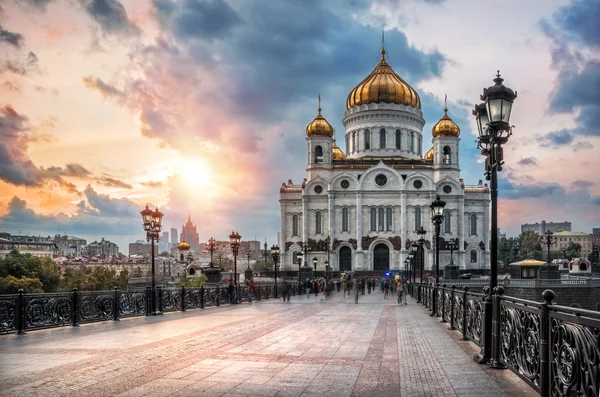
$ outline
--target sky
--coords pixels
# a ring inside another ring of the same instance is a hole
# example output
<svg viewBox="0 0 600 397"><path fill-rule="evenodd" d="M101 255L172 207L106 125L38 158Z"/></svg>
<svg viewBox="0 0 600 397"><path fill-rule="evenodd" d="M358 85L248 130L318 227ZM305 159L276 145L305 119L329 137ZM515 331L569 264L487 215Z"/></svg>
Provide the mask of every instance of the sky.
<svg viewBox="0 0 600 397"><path fill-rule="evenodd" d="M425 121L423 154L430 148L431 128L443 114L444 97L447 93L449 114L461 128L461 174L467 184L476 184L483 176L482 160L476 148L475 123L470 111L499 69L507 85L518 93L511 116L515 132L505 147L505 166L499 177L499 226L510 236L518 235L522 223L545 221L571 221L573 230L587 232L600 225L600 3L596 0L539 0L494 2L471 0L151 0L0 0L0 231L45 235L66 234L93 240L110 239L127 254L127 243L144 238L139 212L147 202L163 211L165 231L174 226L179 231L190 213L203 242L211 236L223 241L235 229L246 239L275 241L280 224L279 187L290 179L299 184L305 176L306 146L305 126L316 116L317 96L321 94L323 114L335 128L338 142L344 142L343 119L347 94L374 68L380 58L381 32L385 31L386 57L396 72L420 93Z"/></svg>

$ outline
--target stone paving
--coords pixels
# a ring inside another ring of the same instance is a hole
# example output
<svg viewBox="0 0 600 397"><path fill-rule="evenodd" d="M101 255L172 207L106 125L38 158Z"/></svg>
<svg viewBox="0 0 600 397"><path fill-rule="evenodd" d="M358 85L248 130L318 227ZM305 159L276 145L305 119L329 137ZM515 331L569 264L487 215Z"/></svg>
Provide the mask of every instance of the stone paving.
<svg viewBox="0 0 600 397"><path fill-rule="evenodd" d="M172 313L161 316L128 319L32 332L25 335L0 335L0 396L114 396L125 397L174 396L491 396L538 396L510 370L492 370L473 361L472 356L479 350L472 343L460 341L460 335L427 314L426 310L409 297L407 305L397 305L394 299L384 300L380 293L361 296L358 303L335 292L330 301L320 297L292 297L291 303L273 300L240 305Z"/></svg>

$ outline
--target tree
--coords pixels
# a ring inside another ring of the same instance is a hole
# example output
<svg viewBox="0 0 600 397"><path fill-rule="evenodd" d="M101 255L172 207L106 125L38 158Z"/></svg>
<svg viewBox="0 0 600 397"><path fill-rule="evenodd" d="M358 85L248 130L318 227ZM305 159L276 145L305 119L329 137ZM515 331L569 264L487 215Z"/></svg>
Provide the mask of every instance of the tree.
<svg viewBox="0 0 600 397"><path fill-rule="evenodd" d="M14 294L18 293L19 289L23 289L24 293L39 293L44 292L43 285L39 279L35 278L26 278L28 277L17 278L11 275L5 277L0 277L0 294Z"/></svg>
<svg viewBox="0 0 600 397"><path fill-rule="evenodd" d="M26 278L36 279L40 280L44 292L54 292L58 290L60 283L60 270L55 262L50 258L46 257L42 258L29 254L23 254L16 250L14 250L0 260L0 277L5 277L12 276L17 279Z"/></svg>
<svg viewBox="0 0 600 397"><path fill-rule="evenodd" d="M534 231L526 231L520 235L520 243L519 256L524 259L532 259L543 260L542 248L540 240L540 236Z"/></svg>
<svg viewBox="0 0 600 397"><path fill-rule="evenodd" d="M200 287L206 283L207 281L207 277L203 274L194 277L190 277L184 272L180 279L180 285L185 287L196 288Z"/></svg>
<svg viewBox="0 0 600 397"><path fill-rule="evenodd" d="M580 243L569 242L569 244L565 251L565 254L566 258L570 259L574 258L582 256L581 255L581 251L582 247Z"/></svg>
<svg viewBox="0 0 600 397"><path fill-rule="evenodd" d="M109 290L116 286L121 289L126 289L129 279L129 274L127 270L123 270L118 273L116 271L105 266L94 266L93 268L84 266L80 268L69 268L64 272L61 284L61 289L65 291L69 291L75 288L82 291L86 291Z"/></svg>

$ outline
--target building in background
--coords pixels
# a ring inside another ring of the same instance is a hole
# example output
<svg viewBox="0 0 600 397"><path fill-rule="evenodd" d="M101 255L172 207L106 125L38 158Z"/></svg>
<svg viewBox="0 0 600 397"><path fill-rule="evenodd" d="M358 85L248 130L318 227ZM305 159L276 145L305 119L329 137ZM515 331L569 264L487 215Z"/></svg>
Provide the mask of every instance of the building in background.
<svg viewBox="0 0 600 397"><path fill-rule="evenodd" d="M593 228L592 231L592 243L594 247L600 247L600 228Z"/></svg>
<svg viewBox="0 0 600 397"><path fill-rule="evenodd" d="M561 231L559 232L554 232L553 236L556 238L556 244L553 246L551 246L551 250L557 251L561 251L567 249L570 243L581 244L581 257L586 258L592 252L593 246L593 234L585 233L581 232Z"/></svg>
<svg viewBox="0 0 600 397"><path fill-rule="evenodd" d="M139 241L134 243L129 243L129 256L139 255L146 256L144 255L150 256L152 251L150 243L146 242L141 242ZM155 256L158 256L159 252L159 247L155 243L154 250Z"/></svg>
<svg viewBox="0 0 600 397"><path fill-rule="evenodd" d="M116 243L111 242L102 238L101 241L95 241L82 247L82 255L88 257L101 257L105 258L110 257L119 257L119 249Z"/></svg>
<svg viewBox="0 0 600 397"><path fill-rule="evenodd" d="M197 230L197 226L193 224L191 220L190 214L186 223L182 228L181 235L181 241L185 241L189 244L191 248L190 248L192 252L196 253L200 252L200 245L199 236Z"/></svg>
<svg viewBox="0 0 600 397"><path fill-rule="evenodd" d="M40 257L52 257L58 254L58 248L56 244L50 236L46 237L39 236L17 235L12 235L9 233L2 232L0 235L0 257L3 257L13 250L17 250L21 253L26 254L28 253Z"/></svg>
<svg viewBox="0 0 600 397"><path fill-rule="evenodd" d="M83 254L83 248L88 242L84 239L73 236L63 235L58 235L58 234L54 236L53 240L56 244L58 248L58 255L64 256L68 256L81 257Z"/></svg>
<svg viewBox="0 0 600 397"><path fill-rule="evenodd" d="M178 244L178 233L176 228L172 228L170 229L171 237L171 241L170 239L171 244Z"/></svg>
<svg viewBox="0 0 600 397"><path fill-rule="evenodd" d="M169 233L169 231L162 232L160 239L158 243L160 253L166 252L171 253L171 245L169 239Z"/></svg>
<svg viewBox="0 0 600 397"><path fill-rule="evenodd" d="M521 233L528 231L532 231L537 233L540 235L544 234L547 231L555 232L566 231L571 232L571 222L547 222L542 219L541 223L527 224L521 224Z"/></svg>

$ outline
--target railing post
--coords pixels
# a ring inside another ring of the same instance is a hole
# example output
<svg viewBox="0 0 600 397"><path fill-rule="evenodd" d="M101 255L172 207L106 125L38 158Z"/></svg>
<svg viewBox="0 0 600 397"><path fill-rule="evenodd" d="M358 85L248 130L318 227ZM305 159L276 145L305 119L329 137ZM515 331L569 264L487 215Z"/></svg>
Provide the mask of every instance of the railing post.
<svg viewBox="0 0 600 397"><path fill-rule="evenodd" d="M161 286L157 286L156 289L158 304L158 308L157 312L162 313L163 311L163 298L162 300L163 294L162 288Z"/></svg>
<svg viewBox="0 0 600 397"><path fill-rule="evenodd" d="M491 359L489 364L491 368L498 369L503 369L507 368L500 362L500 355L501 337L500 333L501 321L500 317L501 315L501 308L502 296L505 290L503 286L498 286L494 288L493 308L492 306L493 313L492 326L492 354Z"/></svg>
<svg viewBox="0 0 600 397"><path fill-rule="evenodd" d="M181 311L186 311L185 301L186 295L186 291L185 286L182 286L181 289Z"/></svg>
<svg viewBox="0 0 600 397"><path fill-rule="evenodd" d="M120 306L119 304L120 296L119 291L117 286L114 286L113 291L113 321L119 321L119 310Z"/></svg>
<svg viewBox="0 0 600 397"><path fill-rule="evenodd" d="M17 334L25 334L26 322L26 300L24 294L24 290L19 288L16 304L16 322Z"/></svg>
<svg viewBox="0 0 600 397"><path fill-rule="evenodd" d="M483 288L484 293L483 302L483 309L481 323L482 324L480 337L481 345L480 351L474 358L477 363L481 364L485 364L489 363L491 357L492 337L492 292L488 286Z"/></svg>
<svg viewBox="0 0 600 397"><path fill-rule="evenodd" d="M204 298L205 290L203 284L200 288L200 308L203 309L205 308L205 302Z"/></svg>
<svg viewBox="0 0 600 397"><path fill-rule="evenodd" d="M72 319L72 326L77 327L79 326L79 299L78 292L77 288L73 288L72 305L71 309Z"/></svg>
<svg viewBox="0 0 600 397"><path fill-rule="evenodd" d="M219 284L217 284L216 291L216 305L219 306L220 306L220 288Z"/></svg>
<svg viewBox="0 0 600 397"><path fill-rule="evenodd" d="M442 289L442 293L441 312L441 318L440 322L444 323L447 322L446 317L446 304L445 306L446 300L446 293L445 295L446 289L446 284L443 284Z"/></svg>
<svg viewBox="0 0 600 397"><path fill-rule="evenodd" d="M150 316L151 314L152 306L152 302L153 296L152 291L150 286L146 286L146 316Z"/></svg>
<svg viewBox="0 0 600 397"><path fill-rule="evenodd" d="M551 325L549 315L549 307L555 297L555 293L552 290L548 289L541 294L545 301L541 306L540 323L540 384L541 382L540 388L542 397L546 397L550 396L551 386L550 350L549 343Z"/></svg>
<svg viewBox="0 0 600 397"><path fill-rule="evenodd" d="M468 298L468 294L469 288L466 284L463 288L463 297L462 306L463 304L462 313L462 335L461 340L465 341L469 339L466 337L467 329L467 314Z"/></svg>
<svg viewBox="0 0 600 397"><path fill-rule="evenodd" d="M437 282L434 286L433 290L432 299L432 311L430 315L430 316L435 317L437 314L437 306L439 303L437 300L437 292L440 286Z"/></svg>
<svg viewBox="0 0 600 397"><path fill-rule="evenodd" d="M450 325L449 330L455 330L456 328L454 327L455 319L455 295L456 285L452 285L451 287L451 291L450 300L451 298L450 305Z"/></svg>
<svg viewBox="0 0 600 397"><path fill-rule="evenodd" d="M422 282L420 282L418 286L418 296L417 303L421 303L422 286Z"/></svg>

